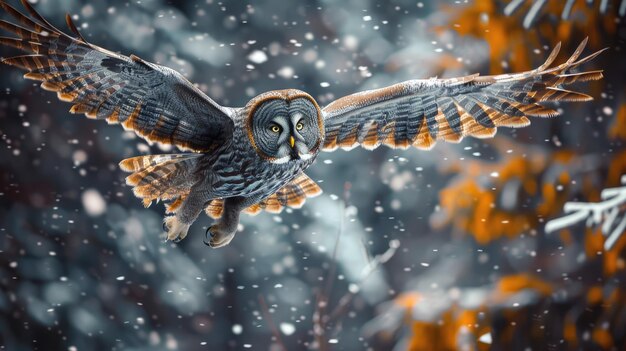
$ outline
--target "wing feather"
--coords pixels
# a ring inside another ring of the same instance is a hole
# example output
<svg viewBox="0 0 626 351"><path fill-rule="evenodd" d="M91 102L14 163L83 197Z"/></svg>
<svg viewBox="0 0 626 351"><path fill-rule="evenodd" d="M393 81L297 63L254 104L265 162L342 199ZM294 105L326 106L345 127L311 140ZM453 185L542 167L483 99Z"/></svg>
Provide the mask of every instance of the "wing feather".
<svg viewBox="0 0 626 351"><path fill-rule="evenodd" d="M572 101L587 101L592 99L590 95L563 88L571 83L602 79L602 70L573 72L576 68L598 56L604 49L580 59L587 41L585 38L566 62L550 68L557 56L560 48L559 42L542 65L533 70L521 73L490 76L471 75L463 77L447 79L412 80L379 89L367 91L340 98L324 108L326 136L323 151L331 151L339 147L347 149L360 145L370 150L383 144L396 148L405 148L411 145L418 148L429 149L439 140L458 142L465 136L484 138L492 137L499 127L523 127L531 123L527 117L549 117L557 115L557 111L542 104L549 102Z"/></svg>
<svg viewBox="0 0 626 351"><path fill-rule="evenodd" d="M126 129L131 130L145 139L175 145L180 148L200 152L210 151L229 141L235 125L231 118L231 110L217 104L176 71L143 60L133 55L129 57L114 53L89 43L83 38L69 16L66 16L66 22L75 37L71 37L54 27L38 13L26 0L21 0L22 4L31 17L26 16L1 0L0 8L13 17L17 24L0 19L0 28L16 37L0 37L0 45L18 49L27 54L2 59L3 63L15 66L26 71L24 78L40 81L43 89L57 92L58 99L73 103L69 112L83 114L90 118L103 119L110 123L120 124Z"/></svg>

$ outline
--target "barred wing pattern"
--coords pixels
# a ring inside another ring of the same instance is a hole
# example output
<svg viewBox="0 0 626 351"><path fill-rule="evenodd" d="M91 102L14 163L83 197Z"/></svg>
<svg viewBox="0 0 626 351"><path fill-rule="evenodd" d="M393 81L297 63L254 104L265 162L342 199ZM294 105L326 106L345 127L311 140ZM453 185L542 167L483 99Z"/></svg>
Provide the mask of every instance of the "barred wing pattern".
<svg viewBox="0 0 626 351"><path fill-rule="evenodd" d="M172 69L147 62L133 55L128 57L114 53L89 43L82 37L68 15L65 20L76 37L70 37L53 26L34 10L26 0L21 0L22 4L31 15L32 19L0 0L0 7L18 21L19 25L0 19L0 28L17 36L13 38L0 37L0 44L26 51L28 55L5 58L1 62L27 70L26 78L41 81L42 88L57 92L59 99L74 103L69 112L84 113L88 118L103 119L110 123L120 123L126 130L132 130L144 139L175 145L182 149L203 152L211 151L230 139L234 126L229 110L217 104L193 85L180 74Z"/></svg>
<svg viewBox="0 0 626 351"><path fill-rule="evenodd" d="M304 173L301 173L289 183L284 186L275 193L269 196L258 203L248 207L243 212L254 216L264 210L271 213L280 213L285 207L298 208L302 207L306 199L320 195L322 191L318 185ZM211 217L216 219L221 217L223 210L223 199L215 199L210 202L204 211Z"/></svg>
<svg viewBox="0 0 626 351"><path fill-rule="evenodd" d="M178 205L182 204L182 198L187 196L192 185L197 179L194 174L196 162L203 154L195 153L182 153L178 154L169 154L138 156L126 159L119 163L120 168L124 171L133 173L126 178L126 184L133 187L133 191L136 196L142 199L144 206L148 207L153 201L177 199L171 202L181 201Z"/></svg>
<svg viewBox="0 0 626 351"><path fill-rule="evenodd" d="M395 148L406 148L413 146L422 149L431 149L438 139L457 143L465 136L484 138L493 137L498 126L513 127L527 126L530 122L527 117L544 117L558 115L557 111L542 105L543 102L592 100L589 95L563 89L562 86L579 81L596 80L602 78L602 71L574 72L577 67L599 55L604 49L579 60L578 59L586 44L586 38L566 62L553 68L549 68L559 52L560 43L556 46L543 65L534 70L521 73L481 77L477 74L459 78L443 79L412 80L379 89L361 92L338 99L324 108L326 136L323 151L332 151L339 147L349 149L359 145L367 149L374 149L382 144Z"/></svg>

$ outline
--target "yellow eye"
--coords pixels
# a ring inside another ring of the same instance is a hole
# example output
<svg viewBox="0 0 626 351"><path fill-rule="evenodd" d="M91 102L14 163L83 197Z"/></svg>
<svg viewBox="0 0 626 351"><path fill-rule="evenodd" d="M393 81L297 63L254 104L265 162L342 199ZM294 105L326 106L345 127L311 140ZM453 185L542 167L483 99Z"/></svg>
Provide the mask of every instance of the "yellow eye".
<svg viewBox="0 0 626 351"><path fill-rule="evenodd" d="M303 129L303 124L299 122L299 123L296 124L296 130L298 130L298 131Z"/></svg>
<svg viewBox="0 0 626 351"><path fill-rule="evenodd" d="M271 131L275 133L279 133L281 129L278 125L275 124L270 127Z"/></svg>

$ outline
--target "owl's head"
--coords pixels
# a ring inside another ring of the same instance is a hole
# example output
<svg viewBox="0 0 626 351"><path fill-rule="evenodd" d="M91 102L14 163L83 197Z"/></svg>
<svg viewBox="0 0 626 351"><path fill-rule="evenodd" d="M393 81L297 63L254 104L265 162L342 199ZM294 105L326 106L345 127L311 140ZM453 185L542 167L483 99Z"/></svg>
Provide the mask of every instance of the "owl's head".
<svg viewBox="0 0 626 351"><path fill-rule="evenodd" d="M247 125L248 135L253 146L260 156L272 163L284 163L295 160L307 160L313 157L318 153L324 137L323 128L323 120L321 110L313 98L305 92L293 89L266 92L252 99L246 106L247 114Z"/></svg>

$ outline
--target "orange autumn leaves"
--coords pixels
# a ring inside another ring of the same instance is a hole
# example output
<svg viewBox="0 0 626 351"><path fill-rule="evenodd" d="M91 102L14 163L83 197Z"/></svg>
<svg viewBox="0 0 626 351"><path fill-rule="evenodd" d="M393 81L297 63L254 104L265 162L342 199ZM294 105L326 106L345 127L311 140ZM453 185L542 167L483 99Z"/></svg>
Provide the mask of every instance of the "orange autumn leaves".
<svg viewBox="0 0 626 351"><path fill-rule="evenodd" d="M478 324L478 317L480 311L456 309L452 308L442 314L438 322L434 323L425 321L412 321L411 326L411 335L407 349L412 351L425 350L453 350L468 349L459 346L459 340L464 338L476 340L482 335L489 331L488 327ZM489 345L482 344L481 350L487 350Z"/></svg>
<svg viewBox="0 0 626 351"><path fill-rule="evenodd" d="M460 180L440 192L440 210L431 217L431 225L436 229L451 226L454 232L460 235L470 234L481 246L502 238L512 238L524 234L530 234L540 229L545 221L561 213L565 202L581 197L589 201L599 201L601 188L618 186L621 175L626 174L626 152L615 154L597 171L607 176L605 184L597 184L598 172L582 172L576 167L583 163L582 158L566 151L559 151L549 155L537 154L532 157L512 156L500 164L474 161L468 166L452 170L461 172ZM577 236L576 231L565 229L558 232L558 237L566 246L582 240L584 244L585 256L591 260L601 260L604 276L610 276L625 269L626 235L622 236L610 250L604 250L604 242L606 238L599 227L585 229L583 236ZM485 182L485 176L479 176L480 172L493 174Z"/></svg>
<svg viewBox="0 0 626 351"><path fill-rule="evenodd" d="M394 300L394 304L405 314L405 320L409 327L406 341L407 349L411 351L434 350L489 350L492 345L503 349L514 349L517 338L524 334L527 342L530 338L538 345L549 341L542 323L544 317L560 318L560 313L550 307L554 305L562 309L565 305L572 307L572 312L563 314L562 323L558 324L552 332L562 335L564 349L582 347L605 350L618 346L607 326L619 329L620 309L626 302L626 292L622 287L611 285L592 285L585 289L568 290L572 285L551 282L530 274L511 274L499 278L495 283L481 291L479 303L469 308L462 308L458 302L453 304L433 318L424 318L414 313L419 304L428 304L430 298L440 298L436 296L428 297L415 292L403 294ZM521 296L535 296L529 304L515 302L524 300ZM569 302L560 298L554 298L558 296L567 296ZM467 290L461 294L477 294Z"/></svg>
<svg viewBox="0 0 626 351"><path fill-rule="evenodd" d="M623 271L626 267L626 261L623 253L626 252L626 235L622 235L611 249L612 250L604 251L604 244L605 238L602 233L600 228L588 228L585 232L584 241L585 253L588 258L593 259L598 259L602 261L602 268L605 276L611 276L619 271ZM570 235L568 231L564 231L563 235Z"/></svg>
<svg viewBox="0 0 626 351"><path fill-rule="evenodd" d="M485 350L489 349L488 339L480 341L482 336L492 333L491 327L492 321L491 311L498 306L508 306L506 316L513 320L519 320L518 307L512 307L511 299L515 300L515 295L521 292L531 292L543 298L550 296L554 291L554 287L549 283L528 274L516 274L502 277L482 298L482 302L474 308L462 308L456 304L452 305L434 320L418 320L414 319L411 312L417 303L428 303L425 298L416 293L409 293L401 295L395 300L396 304L404 309L410 328L410 335L407 349L412 351L431 350ZM506 327L501 332L505 338L513 334Z"/></svg>
<svg viewBox="0 0 626 351"><path fill-rule="evenodd" d="M407 345L407 350L415 351L422 350L454 350L463 349L459 342L460 339L470 339L469 343L474 344L482 335L491 332L484 318L479 318L479 314L484 313L485 308L481 307L476 309L462 309L455 305L452 306L439 315L436 320L420 320L413 317L412 310L420 303L428 303L424 297L416 292L411 292L400 295L393 301L394 305L399 306L405 315L405 320L410 329L410 334ZM486 350L488 346L486 343L484 349Z"/></svg>
<svg viewBox="0 0 626 351"><path fill-rule="evenodd" d="M461 5L457 4L444 6L443 10L450 15L449 25L438 29L442 31L451 27L461 35L470 35L487 40L490 50L490 70L492 74L508 71L519 71L531 69L534 61L541 60L542 56L537 57L528 47L540 48L546 45L551 46L555 43L561 41L566 49L574 49L567 47L578 41L571 39L589 36L590 48L596 50L603 48L606 44L605 37L617 33L616 13L602 15L595 7L588 6L585 0L579 0L574 3L569 21L560 19L564 4L560 1L549 1L544 7L540 16L544 19L535 23L531 29L525 29L522 25L523 14L527 12L531 2L527 1L521 10L508 17L503 14L504 3L489 1L476 1L469 5ZM508 66L507 70L503 65L504 61ZM564 50L561 52L569 52L572 50Z"/></svg>
<svg viewBox="0 0 626 351"><path fill-rule="evenodd" d="M615 115L615 119L611 127L608 134L611 139L617 139L626 140L626 103L622 103Z"/></svg>
<svg viewBox="0 0 626 351"><path fill-rule="evenodd" d="M464 171L468 174L458 182L442 190L440 196L441 213L431 223L436 228L441 228L446 225L452 225L458 232L471 234L481 245L502 237L513 237L535 228L542 219L560 212L564 203L569 199L569 191L570 177L565 166L552 183L542 183L542 177L549 166L557 164L565 165L572 156L570 152L558 152L548 157L544 155L532 157L515 156L510 158L501 164L490 164L479 161L472 162ZM479 182L473 173L486 172L491 175L488 181Z"/></svg>

